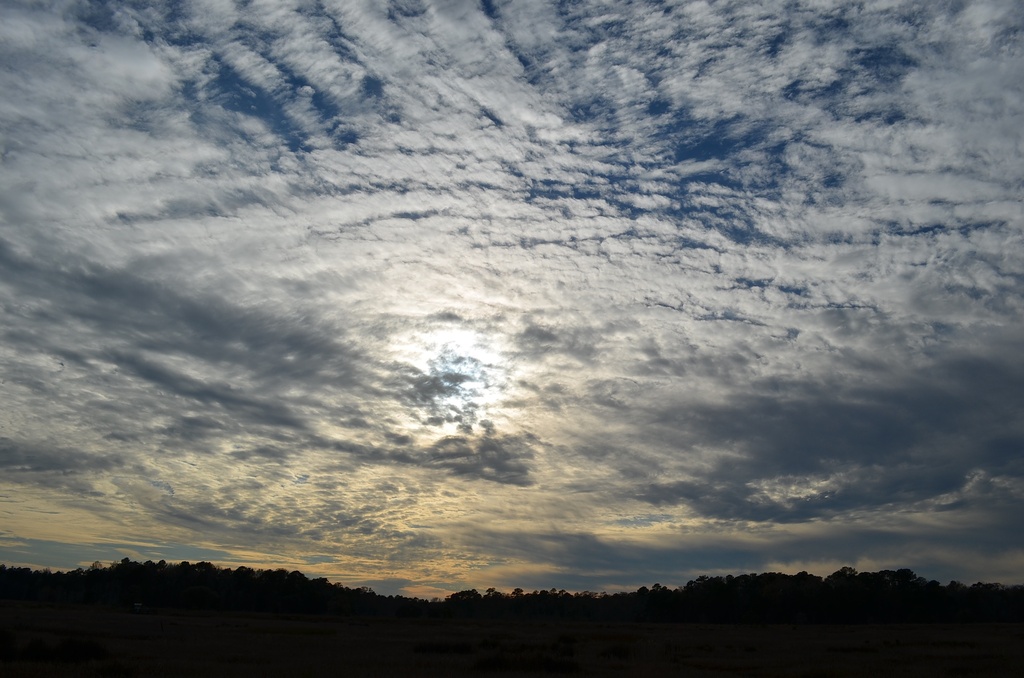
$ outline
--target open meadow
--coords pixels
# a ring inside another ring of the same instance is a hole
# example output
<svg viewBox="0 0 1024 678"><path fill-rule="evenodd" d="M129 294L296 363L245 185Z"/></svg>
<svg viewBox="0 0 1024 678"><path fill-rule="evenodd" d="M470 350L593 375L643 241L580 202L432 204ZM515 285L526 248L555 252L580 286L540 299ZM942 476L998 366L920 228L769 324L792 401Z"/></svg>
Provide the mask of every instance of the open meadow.
<svg viewBox="0 0 1024 678"><path fill-rule="evenodd" d="M623 624L319 617L170 612L144 614L85 607L61 607L4 602L0 608L0 674L13 678L51 676L355 676L514 676L560 674L595 676L797 676L801 677L906 676L1024 676L1024 626L1007 624L814 626Z"/></svg>

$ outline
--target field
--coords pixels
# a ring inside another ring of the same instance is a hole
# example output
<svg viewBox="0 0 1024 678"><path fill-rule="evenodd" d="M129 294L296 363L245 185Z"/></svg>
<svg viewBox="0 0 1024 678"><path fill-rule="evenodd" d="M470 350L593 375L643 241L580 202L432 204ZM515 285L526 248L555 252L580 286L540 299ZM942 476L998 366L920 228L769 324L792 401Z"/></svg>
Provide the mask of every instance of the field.
<svg viewBox="0 0 1024 678"><path fill-rule="evenodd" d="M343 677L408 676L513 676L575 674L582 676L716 676L793 676L809 678L868 676L1024 676L1024 625L772 626L662 625L444 620L367 619L170 612L143 614L98 609L0 603L0 650L14 660L0 663L0 674L13 678L49 676L246 676L334 676Z"/></svg>

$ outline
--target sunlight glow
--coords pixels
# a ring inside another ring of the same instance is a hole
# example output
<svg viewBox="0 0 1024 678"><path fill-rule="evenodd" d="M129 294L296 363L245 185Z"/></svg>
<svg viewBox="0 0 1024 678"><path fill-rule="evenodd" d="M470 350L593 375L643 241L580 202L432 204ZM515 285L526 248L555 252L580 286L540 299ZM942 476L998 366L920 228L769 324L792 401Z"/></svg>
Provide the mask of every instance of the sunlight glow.
<svg viewBox="0 0 1024 678"><path fill-rule="evenodd" d="M399 339L393 349L398 360L414 368L419 394L426 412L418 419L448 434L467 433L477 425L490 426L495 416L502 418L499 405L504 398L510 379L510 365L495 339L474 330L461 327L442 327L411 332Z"/></svg>

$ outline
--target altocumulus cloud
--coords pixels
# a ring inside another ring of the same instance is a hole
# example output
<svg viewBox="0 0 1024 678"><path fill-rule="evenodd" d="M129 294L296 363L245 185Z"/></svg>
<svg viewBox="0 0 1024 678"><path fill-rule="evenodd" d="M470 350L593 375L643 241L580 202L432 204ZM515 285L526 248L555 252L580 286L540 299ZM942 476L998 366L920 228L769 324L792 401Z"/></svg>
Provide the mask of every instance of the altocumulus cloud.
<svg viewBox="0 0 1024 678"><path fill-rule="evenodd" d="M438 1L232 3L9 2L0 21L0 337L2 560L61 568L126 555L293 567L383 589L527 586L608 589L735 571L910 567L929 577L1014 581L1024 564L1024 546L1012 519L1024 506L1024 204L1024 8L1009 0L958 3L684 2L595 3Z"/></svg>

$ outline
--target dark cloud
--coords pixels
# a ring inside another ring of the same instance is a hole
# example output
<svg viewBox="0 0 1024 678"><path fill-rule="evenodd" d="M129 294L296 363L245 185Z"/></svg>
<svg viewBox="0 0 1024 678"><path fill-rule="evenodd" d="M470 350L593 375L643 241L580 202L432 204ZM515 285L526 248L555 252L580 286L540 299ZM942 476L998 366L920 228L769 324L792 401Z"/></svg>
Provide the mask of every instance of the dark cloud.
<svg viewBox="0 0 1024 678"><path fill-rule="evenodd" d="M128 461L119 455L94 455L81 450L27 445L7 438L0 438L0 464L7 474L47 474L58 477L78 473L101 473L113 471L125 465Z"/></svg>
<svg viewBox="0 0 1024 678"><path fill-rule="evenodd" d="M486 436L472 440L461 437L449 437L439 440L431 446L429 464L450 470L457 475L482 478L515 485L528 485L533 483L529 477L530 465L534 453L528 441L515 437L504 437L498 438Z"/></svg>
<svg viewBox="0 0 1024 678"><path fill-rule="evenodd" d="M681 453L692 447L708 447L729 452L714 468L697 470L692 479L650 484L639 496L653 504L682 503L708 517L761 520L803 520L884 506L911 507L920 502L961 490L978 469L986 469L1016 483L1023 480L1017 459L1024 446L1024 431L1014 413L1024 410L1019 384L1024 383L1024 368L1014 354L989 356L967 356L930 365L918 372L898 371L877 375L875 384L849 384L834 378L831 383L776 382L752 385L753 393L739 394L717 407L689 404L657 411L655 423L676 435ZM966 445L973 453L962 454Z"/></svg>
<svg viewBox="0 0 1024 678"><path fill-rule="evenodd" d="M558 333L551 328L531 323L517 335L517 343L521 350L533 359L542 359L547 354L558 354L586 363L592 361L598 354L597 344L600 332L589 327L561 327Z"/></svg>

